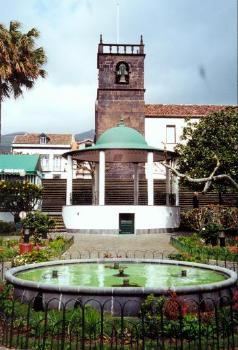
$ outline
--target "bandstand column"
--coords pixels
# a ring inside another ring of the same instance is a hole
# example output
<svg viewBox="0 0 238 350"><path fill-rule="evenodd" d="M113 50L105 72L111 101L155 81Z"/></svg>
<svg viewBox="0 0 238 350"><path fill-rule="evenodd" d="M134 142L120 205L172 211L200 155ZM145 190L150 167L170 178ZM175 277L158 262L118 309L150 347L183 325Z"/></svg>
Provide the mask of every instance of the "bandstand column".
<svg viewBox="0 0 238 350"><path fill-rule="evenodd" d="M105 153L104 151L100 151L99 154L99 205L104 205L105 203Z"/></svg>
<svg viewBox="0 0 238 350"><path fill-rule="evenodd" d="M67 173L66 190L66 205L71 205L72 203L72 197L73 179L73 164L72 157L73 156L69 155L67 157Z"/></svg>
<svg viewBox="0 0 238 350"><path fill-rule="evenodd" d="M153 172L153 152L148 152L147 157L147 185L148 201L148 205L154 205L154 189Z"/></svg>
<svg viewBox="0 0 238 350"><path fill-rule="evenodd" d="M95 190L94 197L94 203L92 204L97 205L99 204L99 165L97 162L95 165L95 173L94 182L95 180L94 187L94 192Z"/></svg>
<svg viewBox="0 0 238 350"><path fill-rule="evenodd" d="M175 195L175 205L178 206L179 206L179 177L175 175L173 175L173 192Z"/></svg>
<svg viewBox="0 0 238 350"><path fill-rule="evenodd" d="M138 168L138 163L134 163L134 205L138 205L139 191L139 185Z"/></svg>
<svg viewBox="0 0 238 350"><path fill-rule="evenodd" d="M166 168L166 206L169 206L170 205L170 201L171 185L170 187L171 182L170 181L171 173L170 169Z"/></svg>

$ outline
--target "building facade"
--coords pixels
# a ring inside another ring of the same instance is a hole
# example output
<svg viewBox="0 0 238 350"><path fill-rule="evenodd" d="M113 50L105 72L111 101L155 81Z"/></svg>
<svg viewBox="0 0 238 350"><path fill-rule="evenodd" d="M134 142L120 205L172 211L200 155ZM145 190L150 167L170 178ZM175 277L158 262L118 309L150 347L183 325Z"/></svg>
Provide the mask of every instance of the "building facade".
<svg viewBox="0 0 238 350"><path fill-rule="evenodd" d="M12 154L35 154L40 155L42 174L42 178L49 179L66 179L66 175L67 161L62 156L63 153L70 151L75 143L74 138L72 134L48 134L43 133L39 134L33 134L17 135L14 139L12 145Z"/></svg>

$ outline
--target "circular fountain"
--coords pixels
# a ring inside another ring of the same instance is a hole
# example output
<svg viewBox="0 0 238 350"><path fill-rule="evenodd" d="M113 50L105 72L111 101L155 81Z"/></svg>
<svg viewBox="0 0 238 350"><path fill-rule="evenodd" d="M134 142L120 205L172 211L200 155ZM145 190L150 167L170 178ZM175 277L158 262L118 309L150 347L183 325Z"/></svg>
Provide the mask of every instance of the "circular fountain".
<svg viewBox="0 0 238 350"><path fill-rule="evenodd" d="M73 307L76 301L83 304L88 302L92 305L104 304L104 310L109 311L113 314L120 314L121 304L125 307L124 312L131 315L138 313L142 301L150 294L157 296L167 295L172 291L176 293L179 298L185 299L189 298L199 302L203 298L211 298L215 300L221 297L229 296L237 281L237 274L225 268L201 264L167 260L147 259L86 259L79 260L54 261L17 267L9 270L5 273L6 280L14 286L14 296L24 302L32 302L40 296L43 307L47 304L49 308L61 308L64 304L68 307Z"/></svg>

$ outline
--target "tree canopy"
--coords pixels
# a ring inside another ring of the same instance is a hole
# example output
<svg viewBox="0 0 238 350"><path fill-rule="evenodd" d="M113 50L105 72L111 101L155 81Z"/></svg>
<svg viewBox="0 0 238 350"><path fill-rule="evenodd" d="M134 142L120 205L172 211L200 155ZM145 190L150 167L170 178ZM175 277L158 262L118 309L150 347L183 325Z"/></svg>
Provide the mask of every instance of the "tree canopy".
<svg viewBox="0 0 238 350"><path fill-rule="evenodd" d="M20 22L15 21L11 21L8 29L2 24L0 24L0 103L0 143L1 141L1 103L5 98L9 98L12 94L16 98L23 94L23 89L25 88L29 89L33 87L35 80L39 77L45 77L46 73L42 67L46 62L46 56L42 47L36 47L35 40L39 37L39 33L37 29L33 28L25 33L20 32L21 26Z"/></svg>
<svg viewBox="0 0 238 350"><path fill-rule="evenodd" d="M42 199L43 188L34 184L28 182L16 181L10 181L2 180L0 183L0 209L12 213L16 221L18 220L20 211L24 211L28 212L33 210L38 202Z"/></svg>
<svg viewBox="0 0 238 350"><path fill-rule="evenodd" d="M177 146L176 151L179 156L177 166L177 170L182 174L186 174L184 181L188 184L188 177L195 179L202 178L209 178L206 184L207 189L215 189L219 191L235 189L238 182L238 119L236 107L229 107L225 109L211 114L207 116L202 117L198 123L193 123L187 119L187 126L183 129L182 142ZM205 181L200 181L193 182L189 181L189 185L194 189L200 191L203 187Z"/></svg>

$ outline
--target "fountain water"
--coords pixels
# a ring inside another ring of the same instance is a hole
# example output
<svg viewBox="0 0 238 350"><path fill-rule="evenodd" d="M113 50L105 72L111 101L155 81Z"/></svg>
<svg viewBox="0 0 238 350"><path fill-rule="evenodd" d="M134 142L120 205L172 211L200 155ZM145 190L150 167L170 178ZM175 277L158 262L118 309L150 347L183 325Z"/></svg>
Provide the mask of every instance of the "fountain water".
<svg viewBox="0 0 238 350"><path fill-rule="evenodd" d="M172 286L175 293L182 298L192 298L198 301L203 297L211 297L214 299L230 295L230 290L235 287L237 279L236 273L227 269L219 267L185 262L175 262L170 260L128 259L103 259L93 260L82 260L54 261L44 263L22 266L8 270L5 275L7 281L13 284L16 298L22 299L24 295L24 301L29 302L41 293L43 304L55 298L60 298L60 304L67 303L67 307L73 307L76 299L80 299L80 302L86 302L93 299L97 300L102 303L106 301L110 300L105 307L110 313L112 309L112 296L113 298L113 313L117 313L116 306L118 304L128 303L128 314L135 314L139 311L140 303L150 294L154 294L155 296L168 295ZM59 303L51 301L49 307L52 308L57 308ZM115 269L119 272L115 274Z"/></svg>

